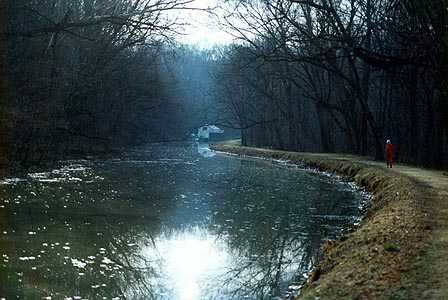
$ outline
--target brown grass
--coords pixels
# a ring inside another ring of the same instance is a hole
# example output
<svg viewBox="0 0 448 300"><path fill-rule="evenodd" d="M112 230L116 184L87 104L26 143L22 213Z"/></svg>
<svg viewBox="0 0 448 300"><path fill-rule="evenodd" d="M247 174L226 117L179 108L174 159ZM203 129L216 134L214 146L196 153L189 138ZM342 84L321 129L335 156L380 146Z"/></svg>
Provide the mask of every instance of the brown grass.
<svg viewBox="0 0 448 300"><path fill-rule="evenodd" d="M444 259L448 248L448 232L445 226L448 222L448 206L445 201L448 189L448 177L439 172L403 166L388 170L382 164L369 159L350 155L301 153L242 147L234 143L212 146L216 150L251 156L288 160L294 163L304 163L309 166L351 177L358 184L367 188L373 195L373 203L360 226L352 233L333 242L323 245L324 257L317 265L312 275L303 289L299 299L447 299L448 259Z"/></svg>

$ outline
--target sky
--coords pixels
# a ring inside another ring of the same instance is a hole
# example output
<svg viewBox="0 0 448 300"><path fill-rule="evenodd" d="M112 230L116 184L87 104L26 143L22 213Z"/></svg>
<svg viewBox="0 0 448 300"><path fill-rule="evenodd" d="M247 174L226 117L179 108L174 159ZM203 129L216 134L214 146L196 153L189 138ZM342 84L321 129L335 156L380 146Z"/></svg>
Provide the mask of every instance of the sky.
<svg viewBox="0 0 448 300"><path fill-rule="evenodd" d="M210 48L216 45L223 45L230 44L234 38L217 24L217 17L219 17L219 10L215 10L215 15L203 11L187 10L183 10L178 13L180 21L188 24L183 27L183 35L178 36L178 41L186 44L195 45L201 48ZM197 8L204 9L216 7L220 1L214 0L196 0L189 6Z"/></svg>

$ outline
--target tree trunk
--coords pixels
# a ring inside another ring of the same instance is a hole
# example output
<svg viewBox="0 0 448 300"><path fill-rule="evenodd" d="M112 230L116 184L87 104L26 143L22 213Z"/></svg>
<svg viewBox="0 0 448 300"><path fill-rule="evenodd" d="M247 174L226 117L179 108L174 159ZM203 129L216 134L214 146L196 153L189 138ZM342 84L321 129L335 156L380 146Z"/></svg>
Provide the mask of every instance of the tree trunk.
<svg viewBox="0 0 448 300"><path fill-rule="evenodd" d="M448 20L448 15L445 8L448 1L442 1L441 9L439 12L439 23L441 25L438 32L440 41L439 50L437 60L436 85L435 106L434 104L435 112L435 127L434 134L435 132L434 140L435 152L433 165L439 168L448 168L448 162L447 153L448 143L448 80L447 76L448 68L448 30L446 27Z"/></svg>
<svg viewBox="0 0 448 300"><path fill-rule="evenodd" d="M6 34L7 26L7 0L0 0L0 176L4 176L7 170L8 166L8 123L9 123L7 111L8 103L8 79L7 62L8 58L7 53L7 32Z"/></svg>
<svg viewBox="0 0 448 300"><path fill-rule="evenodd" d="M443 78L439 78L438 89L435 99L434 112L435 110L434 119L434 138L433 143L435 152L433 156L433 165L439 168L447 168L448 166L447 152L448 136L448 79L444 76L441 77Z"/></svg>
<svg viewBox="0 0 448 300"><path fill-rule="evenodd" d="M320 129L321 141L321 151L324 153L334 152L334 145L331 143L330 138L331 135L330 130L331 128L328 126L327 121L329 117L324 108L320 107L322 106L318 104L316 104L316 108L319 125Z"/></svg>
<svg viewBox="0 0 448 300"><path fill-rule="evenodd" d="M288 106L287 105L288 113L287 111L288 126L288 130L289 142L288 146L289 150L294 151L298 151L297 134L297 129L295 116L294 111L294 104L292 92L292 88L291 83L287 82L287 80L285 80L285 92L287 100Z"/></svg>

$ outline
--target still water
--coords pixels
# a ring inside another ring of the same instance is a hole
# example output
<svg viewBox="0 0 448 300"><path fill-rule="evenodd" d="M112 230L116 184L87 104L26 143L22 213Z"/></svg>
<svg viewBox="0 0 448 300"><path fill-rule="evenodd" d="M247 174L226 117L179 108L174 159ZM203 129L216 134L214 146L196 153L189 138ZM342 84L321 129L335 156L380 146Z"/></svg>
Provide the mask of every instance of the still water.
<svg viewBox="0 0 448 300"><path fill-rule="evenodd" d="M118 159L64 161L57 169L41 173L31 173L24 177L2 180L0 188L0 298L13 299L163 299L182 300L211 299L281 299L303 279L318 256L320 246L324 241L341 235L359 220L365 197L347 183L277 162L215 154L202 145L180 144L158 144L132 150Z"/></svg>

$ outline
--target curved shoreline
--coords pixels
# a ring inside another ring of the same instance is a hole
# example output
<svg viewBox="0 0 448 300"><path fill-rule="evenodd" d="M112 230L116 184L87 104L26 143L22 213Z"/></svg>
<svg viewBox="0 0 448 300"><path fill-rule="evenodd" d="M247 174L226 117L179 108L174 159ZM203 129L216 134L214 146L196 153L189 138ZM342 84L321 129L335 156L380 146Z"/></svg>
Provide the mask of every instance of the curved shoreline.
<svg viewBox="0 0 448 300"><path fill-rule="evenodd" d="M380 164L369 159L351 155L300 153L239 146L235 144L219 144L211 146L214 150L242 155L254 156L266 158L286 160L292 163L300 163L323 171L332 172L349 177L357 184L365 188L373 195L372 204L358 228L353 232L333 242L328 242L322 246L323 258L316 266L298 299L443 299L445 282L438 280L444 268L434 273L431 266L444 258L444 255L433 255L434 235L441 227L437 220L437 212L433 204L437 194L431 185L405 172L387 169Z"/></svg>

